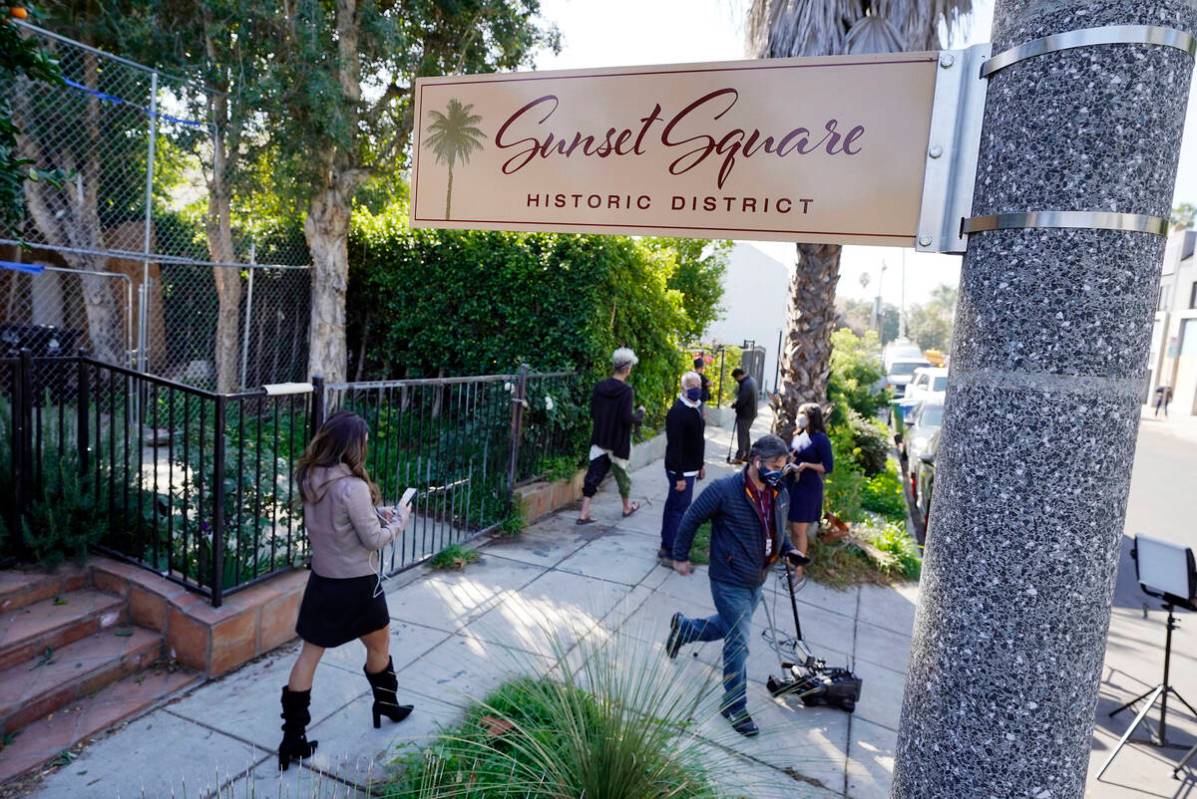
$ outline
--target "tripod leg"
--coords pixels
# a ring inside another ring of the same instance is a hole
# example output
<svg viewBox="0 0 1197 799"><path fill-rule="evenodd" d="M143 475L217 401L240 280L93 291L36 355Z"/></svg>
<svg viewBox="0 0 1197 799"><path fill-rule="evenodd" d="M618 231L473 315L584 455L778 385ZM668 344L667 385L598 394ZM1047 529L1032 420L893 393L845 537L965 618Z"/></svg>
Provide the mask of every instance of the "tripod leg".
<svg viewBox="0 0 1197 799"><path fill-rule="evenodd" d="M1169 693L1177 699L1197 718L1197 710L1191 705L1173 688L1169 687L1168 689Z"/></svg>
<svg viewBox="0 0 1197 799"><path fill-rule="evenodd" d="M1131 724L1123 735L1097 775L1098 780L1104 774L1120 751L1126 744L1134 732L1146 717L1166 687L1161 684L1148 693L1151 698L1138 713Z"/></svg>
<svg viewBox="0 0 1197 799"><path fill-rule="evenodd" d="M1108 716L1112 717L1136 704L1157 691L1159 686L1156 686L1142 694L1125 703L1109 713Z"/></svg>
<svg viewBox="0 0 1197 799"><path fill-rule="evenodd" d="M1180 770L1184 769L1188 762L1196 756L1197 756L1197 745L1196 745L1190 749L1174 769L1173 774L1174 779L1179 779Z"/></svg>

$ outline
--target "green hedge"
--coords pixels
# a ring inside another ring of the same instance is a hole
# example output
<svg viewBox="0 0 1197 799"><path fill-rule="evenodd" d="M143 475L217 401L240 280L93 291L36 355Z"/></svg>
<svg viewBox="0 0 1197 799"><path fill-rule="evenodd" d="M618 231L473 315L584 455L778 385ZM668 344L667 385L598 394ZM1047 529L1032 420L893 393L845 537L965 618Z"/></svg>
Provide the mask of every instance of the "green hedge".
<svg viewBox="0 0 1197 799"><path fill-rule="evenodd" d="M347 305L351 376L371 379L512 372L523 362L536 370L583 370L596 379L607 374L611 352L620 345L634 348L641 360L631 379L639 401L648 408L650 425L660 422L677 391L677 382L686 365L679 345L713 317L725 255L704 258L691 246L660 239L635 240L620 236L593 236L409 229L404 213L395 209L376 215L357 209L350 241L350 276ZM702 286L686 295L678 286Z"/></svg>

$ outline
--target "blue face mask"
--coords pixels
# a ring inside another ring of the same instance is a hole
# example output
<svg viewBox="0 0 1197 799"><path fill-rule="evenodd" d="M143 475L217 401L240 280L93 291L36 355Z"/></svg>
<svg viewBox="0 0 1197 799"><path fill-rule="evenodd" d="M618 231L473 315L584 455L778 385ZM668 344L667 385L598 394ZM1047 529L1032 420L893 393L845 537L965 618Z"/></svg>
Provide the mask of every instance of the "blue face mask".
<svg viewBox="0 0 1197 799"><path fill-rule="evenodd" d="M685 389L685 395L687 399L693 402L698 402L701 398L701 387L695 387Z"/></svg>
<svg viewBox="0 0 1197 799"><path fill-rule="evenodd" d="M757 469L762 481L773 487L778 487L782 481L784 474L783 470L779 470L767 469L762 466Z"/></svg>

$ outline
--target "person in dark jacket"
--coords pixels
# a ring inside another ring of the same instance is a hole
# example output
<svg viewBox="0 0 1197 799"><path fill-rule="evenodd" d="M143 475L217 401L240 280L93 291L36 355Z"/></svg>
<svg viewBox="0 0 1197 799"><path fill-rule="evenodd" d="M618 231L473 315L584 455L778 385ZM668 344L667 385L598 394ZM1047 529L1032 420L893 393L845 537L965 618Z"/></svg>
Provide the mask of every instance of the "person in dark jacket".
<svg viewBox="0 0 1197 799"><path fill-rule="evenodd" d="M732 371L732 377L739 384L736 396L732 406L735 412L735 425L737 437L737 451L732 463L744 463L748 456L751 442L751 427L757 415L759 397L756 382L744 369L738 367Z"/></svg>
<svg viewBox="0 0 1197 799"><path fill-rule="evenodd" d="M694 370L700 378L701 384L700 402L704 405L708 404L711 400L710 381L705 372L706 362L704 357L700 356L695 358L693 362Z"/></svg>
<svg viewBox="0 0 1197 799"><path fill-rule="evenodd" d="M812 523L817 525L823 514L824 478L833 472L834 461L831 443L826 431L821 407L816 403L806 403L799 407L797 417L798 432L791 444L794 465L793 470L794 476L789 485L789 521L792 544L804 555L809 552L808 529ZM801 566L796 572L795 577L802 577Z"/></svg>
<svg viewBox="0 0 1197 799"><path fill-rule="evenodd" d="M608 471L613 472L623 504L623 516L628 517L641 507L630 499L630 479L627 472L631 448L632 428L643 420L645 409L641 407L634 409L634 391L627 381L638 359L631 349L619 348L612 355L613 376L598 383L593 390L591 399L592 433L588 467L583 486L583 501L577 524L582 525L593 523L590 511L591 502Z"/></svg>
<svg viewBox="0 0 1197 799"><path fill-rule="evenodd" d="M699 374L692 371L684 374L681 380L681 392L666 417L666 450L664 462L668 484L668 491L662 518L661 543L658 558L662 565L672 567L673 544L677 528L692 499L695 480L704 477L705 427L700 399L702 389Z"/></svg>
<svg viewBox="0 0 1197 799"><path fill-rule="evenodd" d="M760 732L747 710L746 687L746 666L752 616L762 597L763 585L773 565L783 556L795 566L806 561L793 547L786 528L788 496L782 485L789 453L785 442L773 435L763 436L751 446L747 468L708 486L688 509L679 527L673 549L675 570L682 576L691 574L690 551L697 528L708 520L712 521L709 576L716 615L703 619L691 619L678 612L673 615L665 651L674 659L682 646L695 641L723 640L723 671L724 693L721 712L737 732L750 737Z"/></svg>

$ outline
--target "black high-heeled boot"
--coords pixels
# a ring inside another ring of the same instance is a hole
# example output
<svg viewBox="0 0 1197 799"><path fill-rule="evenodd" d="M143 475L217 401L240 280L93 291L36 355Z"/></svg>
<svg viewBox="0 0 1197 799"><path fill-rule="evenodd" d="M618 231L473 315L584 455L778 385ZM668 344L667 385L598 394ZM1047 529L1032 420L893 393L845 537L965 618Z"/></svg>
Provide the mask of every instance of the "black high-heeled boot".
<svg viewBox="0 0 1197 799"><path fill-rule="evenodd" d="M306 727L311 719L309 710L311 691L295 692L284 685L281 698L284 737L278 748L280 771L286 771L290 763L311 757L316 750L318 742L314 740L309 742L306 738Z"/></svg>
<svg viewBox="0 0 1197 799"><path fill-rule="evenodd" d="M399 722L405 719L414 710L412 705L397 705L397 679L392 660L388 657L388 663L382 672L371 673L363 666L363 670L372 690L374 699L372 708L373 722L374 729L380 728L382 715L395 722Z"/></svg>

